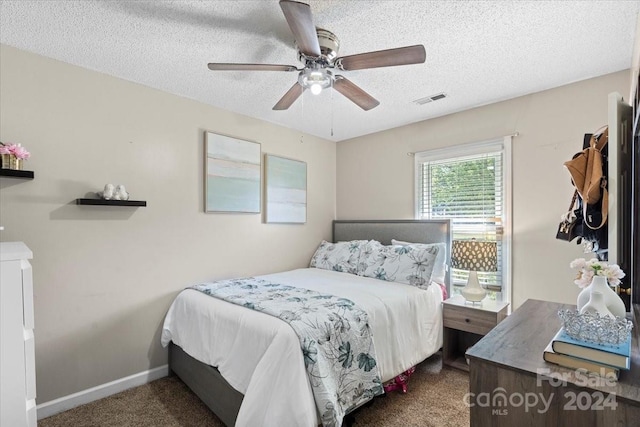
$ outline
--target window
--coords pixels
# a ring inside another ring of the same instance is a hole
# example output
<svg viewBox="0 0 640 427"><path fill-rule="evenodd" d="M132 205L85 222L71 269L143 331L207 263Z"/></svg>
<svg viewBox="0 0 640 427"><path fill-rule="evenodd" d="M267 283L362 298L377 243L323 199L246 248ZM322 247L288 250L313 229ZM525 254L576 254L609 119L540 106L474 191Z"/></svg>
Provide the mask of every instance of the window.
<svg viewBox="0 0 640 427"><path fill-rule="evenodd" d="M491 298L509 301L510 278L509 233L510 201L510 168L511 136L500 140L471 144L416 153L415 158L416 190L416 219L451 219L453 240L471 239L496 241L498 250L498 272L478 272L479 281L489 292ZM452 269L452 294L458 293L466 283L468 271Z"/></svg>

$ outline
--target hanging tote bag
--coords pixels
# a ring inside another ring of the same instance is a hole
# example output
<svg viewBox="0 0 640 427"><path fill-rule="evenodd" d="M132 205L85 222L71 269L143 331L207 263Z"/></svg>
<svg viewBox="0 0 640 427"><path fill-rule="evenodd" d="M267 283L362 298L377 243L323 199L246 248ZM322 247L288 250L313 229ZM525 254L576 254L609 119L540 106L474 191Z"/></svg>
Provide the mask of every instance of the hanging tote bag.
<svg viewBox="0 0 640 427"><path fill-rule="evenodd" d="M592 229L598 229L604 226L607 220L608 202L608 195L606 178L603 173L603 163L602 150L608 142L608 126L604 126L591 136L589 146L575 155L571 160L564 163L570 174L574 185L583 202L582 208L584 221L587 226Z"/></svg>
<svg viewBox="0 0 640 427"><path fill-rule="evenodd" d="M602 150L608 141L608 126L605 126L592 135L588 147L574 155L572 159L564 163L570 174L574 185L583 201L588 204L596 204L600 199L601 195L601 182L604 177L603 175Z"/></svg>

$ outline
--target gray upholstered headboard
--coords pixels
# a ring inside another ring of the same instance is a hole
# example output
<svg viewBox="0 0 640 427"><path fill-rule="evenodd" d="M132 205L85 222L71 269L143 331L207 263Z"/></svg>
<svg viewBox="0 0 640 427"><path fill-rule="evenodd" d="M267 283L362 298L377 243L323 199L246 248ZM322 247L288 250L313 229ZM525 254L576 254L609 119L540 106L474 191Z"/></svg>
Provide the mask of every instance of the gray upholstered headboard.
<svg viewBox="0 0 640 427"><path fill-rule="evenodd" d="M450 220L333 220L333 241L368 240L376 240L386 245L390 245L392 239L416 243L447 243L446 263L450 266L451 232ZM447 291L450 296L450 269L446 269L446 281Z"/></svg>

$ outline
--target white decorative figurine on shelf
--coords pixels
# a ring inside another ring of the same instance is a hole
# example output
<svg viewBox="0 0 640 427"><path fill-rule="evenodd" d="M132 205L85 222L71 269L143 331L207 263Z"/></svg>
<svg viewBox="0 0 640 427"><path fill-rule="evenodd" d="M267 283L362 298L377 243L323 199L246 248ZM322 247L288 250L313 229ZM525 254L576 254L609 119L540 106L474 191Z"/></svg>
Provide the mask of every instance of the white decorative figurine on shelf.
<svg viewBox="0 0 640 427"><path fill-rule="evenodd" d="M117 185L115 189L114 198L116 200L128 200L129 198L129 194L126 190L125 186L123 185Z"/></svg>
<svg viewBox="0 0 640 427"><path fill-rule="evenodd" d="M121 185L106 184L103 191L97 193L97 196L105 200L121 200L125 201L129 199L129 194L126 190L125 186L120 184Z"/></svg>
<svg viewBox="0 0 640 427"><path fill-rule="evenodd" d="M106 200L111 200L114 198L115 186L112 184L106 184L103 191L97 193L98 197L99 197Z"/></svg>

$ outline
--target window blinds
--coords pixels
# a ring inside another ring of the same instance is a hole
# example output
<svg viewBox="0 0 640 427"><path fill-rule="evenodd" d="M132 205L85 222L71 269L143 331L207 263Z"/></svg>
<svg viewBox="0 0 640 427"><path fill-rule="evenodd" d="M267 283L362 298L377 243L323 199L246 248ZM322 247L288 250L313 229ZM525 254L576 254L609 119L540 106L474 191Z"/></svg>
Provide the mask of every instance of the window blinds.
<svg viewBox="0 0 640 427"><path fill-rule="evenodd" d="M500 292L503 285L503 268L504 264L503 233L505 197L504 191L503 144L486 144L480 149L472 149L466 152L448 152L448 157L441 150L416 154L417 178L417 216L422 219L451 219L453 240L471 239L496 241L498 250L498 272L478 272L478 278L487 289ZM452 269L453 285L465 285L468 272L460 270Z"/></svg>

